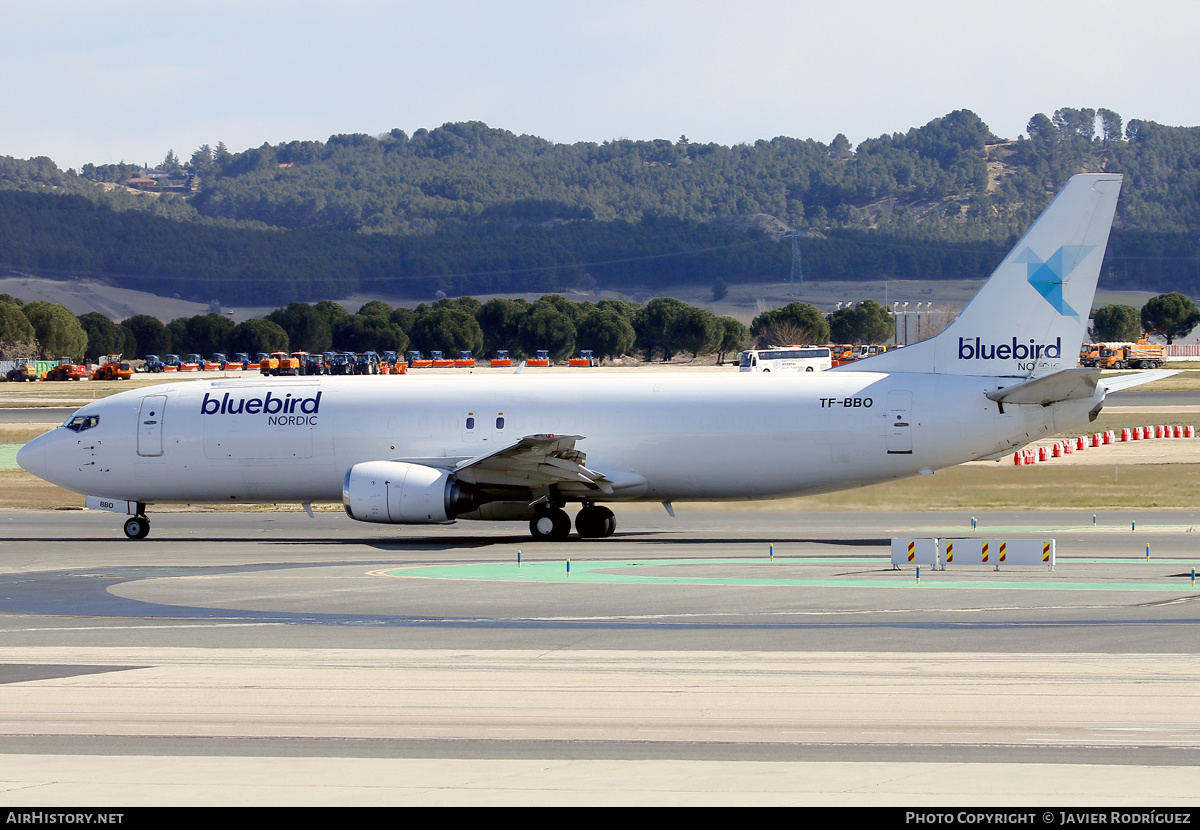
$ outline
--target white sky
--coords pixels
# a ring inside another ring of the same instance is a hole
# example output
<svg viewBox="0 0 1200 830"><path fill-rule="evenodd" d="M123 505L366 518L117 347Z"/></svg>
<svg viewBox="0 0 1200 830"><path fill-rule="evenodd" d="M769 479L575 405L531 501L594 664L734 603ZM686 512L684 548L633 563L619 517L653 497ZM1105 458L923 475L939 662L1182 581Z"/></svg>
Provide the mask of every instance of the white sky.
<svg viewBox="0 0 1200 830"><path fill-rule="evenodd" d="M161 0L44 0L5 4L0 39L0 156L49 156L62 168L117 161L158 163L172 149L185 161L198 146L223 141L232 150L296 139L326 139L330 134L432 128L448 121L474 120L559 142L665 138L733 144L782 135L827 141L844 131L852 142L917 126L960 107L975 111L1000 137L1016 138L1032 114L1067 107L1109 107L1123 116L1176 125L1200 125L1200 0L1006 0L992 4L970 0L825 0L661 0L657 2L546 0L416 2L375 0L168 3Z"/></svg>

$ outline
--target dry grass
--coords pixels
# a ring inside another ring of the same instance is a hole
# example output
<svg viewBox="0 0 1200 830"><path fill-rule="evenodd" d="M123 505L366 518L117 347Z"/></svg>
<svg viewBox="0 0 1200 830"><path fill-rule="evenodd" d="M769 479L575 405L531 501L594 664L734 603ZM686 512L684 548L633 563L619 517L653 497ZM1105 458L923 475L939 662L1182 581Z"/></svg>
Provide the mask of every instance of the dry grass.
<svg viewBox="0 0 1200 830"><path fill-rule="evenodd" d="M1200 369L1192 368L1197 364L1180 362L1175 364L1168 364L1166 368L1181 370L1180 373L1162 380L1136 387L1136 391L1200 391ZM1119 403L1119 396L1112 399L1115 403Z"/></svg>
<svg viewBox="0 0 1200 830"><path fill-rule="evenodd" d="M46 482L20 469L0 469L0 509L19 508L52 509L64 507L82 507L84 497Z"/></svg>
<svg viewBox="0 0 1200 830"><path fill-rule="evenodd" d="M0 424L0 444L24 444L54 427L41 424Z"/></svg>
<svg viewBox="0 0 1200 830"><path fill-rule="evenodd" d="M1194 509L1200 502L1200 464L1135 464L1091 466L1057 466L1050 464L1016 468L1009 461L990 466L975 465L954 467L928 475L861 489L782 502L784 509L910 511L932 510L1143 509Z"/></svg>

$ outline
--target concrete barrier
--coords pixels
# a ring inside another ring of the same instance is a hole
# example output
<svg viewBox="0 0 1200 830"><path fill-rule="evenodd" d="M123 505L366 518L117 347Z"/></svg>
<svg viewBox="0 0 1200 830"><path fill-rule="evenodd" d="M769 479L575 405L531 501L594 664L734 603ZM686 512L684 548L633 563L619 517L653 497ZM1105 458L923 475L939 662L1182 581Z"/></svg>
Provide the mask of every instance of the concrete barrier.
<svg viewBox="0 0 1200 830"><path fill-rule="evenodd" d="M965 539L953 539L943 540L943 545L945 552L944 559L945 565L977 565L992 564L990 560L992 540L971 538Z"/></svg>
<svg viewBox="0 0 1200 830"><path fill-rule="evenodd" d="M941 544L944 551L944 566L991 566L998 570L1002 565L1015 566L1044 565L1053 571L1056 563L1056 547L1054 539L990 539L964 538L960 539L942 539Z"/></svg>
<svg viewBox="0 0 1200 830"><path fill-rule="evenodd" d="M893 566L906 565L920 565L937 566L939 559L939 553L938 538L893 538L891 542L891 562Z"/></svg>

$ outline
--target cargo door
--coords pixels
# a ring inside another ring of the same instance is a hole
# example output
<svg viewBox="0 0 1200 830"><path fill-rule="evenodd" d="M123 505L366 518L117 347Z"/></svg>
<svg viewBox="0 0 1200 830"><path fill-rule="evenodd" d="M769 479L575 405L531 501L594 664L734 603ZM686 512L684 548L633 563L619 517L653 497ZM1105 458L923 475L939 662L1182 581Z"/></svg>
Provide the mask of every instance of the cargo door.
<svg viewBox="0 0 1200 830"><path fill-rule="evenodd" d="M162 430L166 399L166 395L152 395L142 399L139 413L137 455L145 457L155 457L163 455L163 447Z"/></svg>
<svg viewBox="0 0 1200 830"><path fill-rule="evenodd" d="M886 449L888 454L912 454L911 418L912 392L908 391L890 391L887 398L887 414L888 422L885 428Z"/></svg>

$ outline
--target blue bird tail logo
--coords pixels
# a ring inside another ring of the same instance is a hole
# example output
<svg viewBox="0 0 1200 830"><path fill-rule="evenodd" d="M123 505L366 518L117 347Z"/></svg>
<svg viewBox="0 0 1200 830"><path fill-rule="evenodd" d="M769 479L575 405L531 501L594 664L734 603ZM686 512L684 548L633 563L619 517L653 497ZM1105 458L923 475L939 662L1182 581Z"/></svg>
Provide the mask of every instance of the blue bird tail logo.
<svg viewBox="0 0 1200 830"><path fill-rule="evenodd" d="M1016 257L1014 261L1027 263L1029 284L1061 315L1080 319L1080 314L1067 303L1063 296L1063 284L1077 266L1096 246L1062 246L1044 262L1028 247Z"/></svg>

